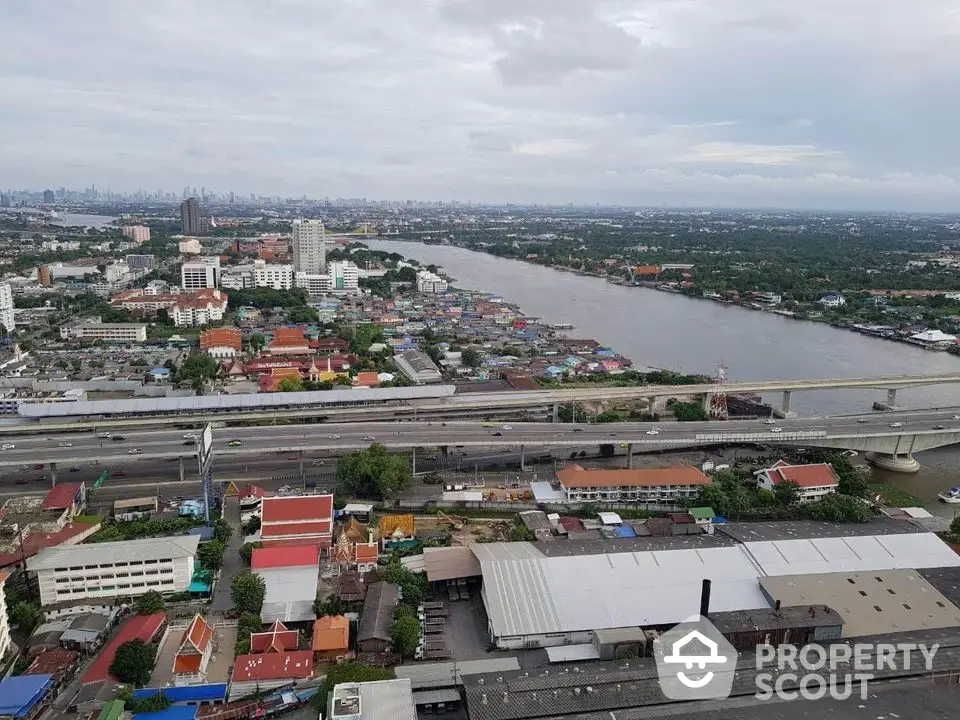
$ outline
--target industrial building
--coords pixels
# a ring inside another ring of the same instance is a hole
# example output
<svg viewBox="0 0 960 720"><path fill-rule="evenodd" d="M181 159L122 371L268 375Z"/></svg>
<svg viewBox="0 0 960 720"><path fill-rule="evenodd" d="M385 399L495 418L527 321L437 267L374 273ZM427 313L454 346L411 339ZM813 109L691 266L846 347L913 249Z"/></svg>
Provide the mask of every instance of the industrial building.
<svg viewBox="0 0 960 720"><path fill-rule="evenodd" d="M27 569L37 575L42 605L46 606L59 601L88 598L125 597L139 595L151 590L162 592L181 592L187 590L193 577L195 557L199 543L199 536L178 536L82 545L62 545L44 549L27 561Z"/></svg>
<svg viewBox="0 0 960 720"><path fill-rule="evenodd" d="M408 350L394 356L393 360L397 366L409 379L418 384L440 383L443 379L440 370L426 354L418 350Z"/></svg>
<svg viewBox="0 0 960 720"><path fill-rule="evenodd" d="M778 599L783 606L812 605L834 608L841 619L856 614L855 599L864 597L859 586L855 595L844 594L860 572L883 578L882 571L960 567L960 557L934 533L914 533L747 542L730 546L700 546L695 548L546 556L532 543L487 543L470 546L480 565L483 580L482 593L491 640L502 649L595 644L597 631L672 626L699 612L702 580L712 579L711 613L769 610ZM901 618L893 623L906 629L910 623L918 629L960 626L960 612L921 577L906 579L894 574L883 590L892 604L901 592L908 607L882 615ZM931 601L911 603L908 588ZM886 603L869 604L880 620ZM472 573L469 563L458 563L464 573ZM845 634L862 630L853 624Z"/></svg>

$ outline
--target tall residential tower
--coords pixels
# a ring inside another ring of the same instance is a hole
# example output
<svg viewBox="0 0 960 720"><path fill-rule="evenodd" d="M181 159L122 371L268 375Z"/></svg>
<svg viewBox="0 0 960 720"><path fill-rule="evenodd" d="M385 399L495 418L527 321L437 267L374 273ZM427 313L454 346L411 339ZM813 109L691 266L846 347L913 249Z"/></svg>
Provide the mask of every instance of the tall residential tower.
<svg viewBox="0 0 960 720"><path fill-rule="evenodd" d="M293 271L311 274L323 274L326 269L326 258L325 229L322 221L297 219L293 221L292 234Z"/></svg>
<svg viewBox="0 0 960 720"><path fill-rule="evenodd" d="M180 207L181 221L181 232L185 235L194 235L201 232L201 228L199 214L199 207L196 198L191 197L181 203Z"/></svg>

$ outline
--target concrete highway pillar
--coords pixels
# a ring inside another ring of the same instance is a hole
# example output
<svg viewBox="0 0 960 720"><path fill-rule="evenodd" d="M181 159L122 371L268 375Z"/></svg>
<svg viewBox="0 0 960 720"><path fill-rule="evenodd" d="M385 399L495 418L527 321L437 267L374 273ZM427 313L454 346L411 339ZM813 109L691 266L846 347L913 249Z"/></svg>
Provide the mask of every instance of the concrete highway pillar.
<svg viewBox="0 0 960 720"><path fill-rule="evenodd" d="M784 417L787 417L790 412L791 396L791 391L785 390L782 394L782 401L781 410Z"/></svg>
<svg viewBox="0 0 960 720"><path fill-rule="evenodd" d="M896 399L897 389L887 389L887 399L886 404L888 410L893 410L896 406Z"/></svg>
<svg viewBox="0 0 960 720"><path fill-rule="evenodd" d="M920 468L920 463L909 453L893 454L874 452L867 452L866 459L872 464L883 469L895 472L908 473L916 473Z"/></svg>
<svg viewBox="0 0 960 720"><path fill-rule="evenodd" d="M657 413L657 402L658 398L656 396L652 396L647 398L647 412L652 415Z"/></svg>
<svg viewBox="0 0 960 720"><path fill-rule="evenodd" d="M525 471L525 450L523 445L520 445L520 471L523 472Z"/></svg>
<svg viewBox="0 0 960 720"><path fill-rule="evenodd" d="M552 407L552 422L556 424L559 420L559 403L554 403Z"/></svg>
<svg viewBox="0 0 960 720"><path fill-rule="evenodd" d="M632 469L633 465L633 444L628 442L626 451L627 455L626 465L627 469Z"/></svg>
<svg viewBox="0 0 960 720"><path fill-rule="evenodd" d="M703 410L709 415L711 407L711 393L706 393L701 396L701 402Z"/></svg>
<svg viewBox="0 0 960 720"><path fill-rule="evenodd" d="M185 467L184 458L181 456L179 459L179 478L180 482L185 482Z"/></svg>
<svg viewBox="0 0 960 720"><path fill-rule="evenodd" d="M416 445L412 449L412 454L411 458L412 462L412 473L415 477L417 471L416 464Z"/></svg>
<svg viewBox="0 0 960 720"><path fill-rule="evenodd" d="M301 484L305 484L304 465L304 460L303 453L301 450L298 454L298 461L299 473Z"/></svg>
<svg viewBox="0 0 960 720"><path fill-rule="evenodd" d="M51 487L56 487L57 477L57 467L55 462L49 463L51 476Z"/></svg>

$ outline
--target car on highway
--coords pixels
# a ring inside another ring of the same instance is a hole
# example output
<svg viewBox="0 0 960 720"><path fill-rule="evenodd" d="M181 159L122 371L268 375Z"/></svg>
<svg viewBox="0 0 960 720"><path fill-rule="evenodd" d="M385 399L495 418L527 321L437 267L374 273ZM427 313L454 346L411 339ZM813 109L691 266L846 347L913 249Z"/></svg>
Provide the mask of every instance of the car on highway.
<svg viewBox="0 0 960 720"><path fill-rule="evenodd" d="M28 478L19 478L16 482L15 484L19 485L23 485L28 484L30 482Z"/></svg>
<svg viewBox="0 0 960 720"><path fill-rule="evenodd" d="M57 447L62 447L64 448L73 446L72 442L59 442Z"/></svg>
<svg viewBox="0 0 960 720"><path fill-rule="evenodd" d="M953 415L952 419L955 420L960 420L960 415Z"/></svg>
<svg viewBox="0 0 960 720"><path fill-rule="evenodd" d="M487 427L487 428L491 427L495 427L495 423L485 422L483 424L482 422L482 427Z"/></svg>
<svg viewBox="0 0 960 720"><path fill-rule="evenodd" d="M234 439L228 442L228 446L233 447L241 446L242 445L242 441Z"/></svg>
<svg viewBox="0 0 960 720"><path fill-rule="evenodd" d="M776 420L772 418L768 418L770 419L765 420L764 424L770 425L774 425L776 424Z"/></svg>
<svg viewBox="0 0 960 720"><path fill-rule="evenodd" d="M111 433L106 431L98 431L100 432L96 432L96 438L101 439L107 439L111 438Z"/></svg>
<svg viewBox="0 0 960 720"><path fill-rule="evenodd" d="M376 440L375 436L369 435L367 435L362 438L365 441L374 441Z"/></svg>
<svg viewBox="0 0 960 720"><path fill-rule="evenodd" d="M647 435L659 435L660 431L658 429L654 428L647 431L646 432Z"/></svg>
<svg viewBox="0 0 960 720"><path fill-rule="evenodd" d="M191 438L182 442L183 447L184 446L192 446L196 445L196 443L195 439Z"/></svg>
<svg viewBox="0 0 960 720"><path fill-rule="evenodd" d="M502 428L500 429L508 431L513 429L512 428L510 425L506 425L506 424L500 427Z"/></svg>
<svg viewBox="0 0 960 720"><path fill-rule="evenodd" d="M46 480L45 475L41 474L37 474L34 478L34 480L38 482Z"/></svg>
<svg viewBox="0 0 960 720"><path fill-rule="evenodd" d="M933 430L944 430L945 428L945 426L941 425L938 424L938 425L931 426Z"/></svg>
<svg viewBox="0 0 960 720"><path fill-rule="evenodd" d="M772 427L771 430L771 432L778 433L782 432L782 428L780 427Z"/></svg>
<svg viewBox="0 0 960 720"><path fill-rule="evenodd" d="M491 433L491 435L497 437L502 436L502 432L499 431L495 431Z"/></svg>
<svg viewBox="0 0 960 720"><path fill-rule="evenodd" d="M2 445L2 450L12 450L16 448L15 444L10 443L6 443Z"/></svg>
<svg viewBox="0 0 960 720"><path fill-rule="evenodd" d="M341 438L342 437L338 434L331 434L327 435L327 439L337 440Z"/></svg>
<svg viewBox="0 0 960 720"><path fill-rule="evenodd" d="M578 427L573 429L573 432L583 432L583 429Z"/></svg>
<svg viewBox="0 0 960 720"><path fill-rule="evenodd" d="M857 421L859 423L866 423L869 421L865 418L858 418Z"/></svg>
<svg viewBox="0 0 960 720"><path fill-rule="evenodd" d="M554 437L563 437L563 433L554 433Z"/></svg>
<svg viewBox="0 0 960 720"><path fill-rule="evenodd" d="M128 451L128 454L132 454L130 455L137 454L142 454L143 450L139 448L133 448Z"/></svg>
<svg viewBox="0 0 960 720"><path fill-rule="evenodd" d="M78 472L82 469L78 466L72 466L69 468L69 472Z"/></svg>
<svg viewBox="0 0 960 720"><path fill-rule="evenodd" d="M316 459L312 461L312 466L316 467L317 466L322 466L324 465L324 461L320 459Z"/></svg>
<svg viewBox="0 0 960 720"><path fill-rule="evenodd" d="M900 422L894 422L889 425L889 427L894 428L902 428L904 423Z"/></svg>
<svg viewBox="0 0 960 720"><path fill-rule="evenodd" d="M111 473L111 477L121 478L126 476L126 472L122 470L118 470Z"/></svg>
<svg viewBox="0 0 960 720"><path fill-rule="evenodd" d="M42 463L40 463L33 466L33 469L38 470L43 470L44 468L44 464Z"/></svg>
<svg viewBox="0 0 960 720"><path fill-rule="evenodd" d="M195 437L195 433L186 433L181 436L185 439L194 439Z"/></svg>
<svg viewBox="0 0 960 720"><path fill-rule="evenodd" d="M124 441L126 437L119 435L115 435L111 437L113 441Z"/></svg>

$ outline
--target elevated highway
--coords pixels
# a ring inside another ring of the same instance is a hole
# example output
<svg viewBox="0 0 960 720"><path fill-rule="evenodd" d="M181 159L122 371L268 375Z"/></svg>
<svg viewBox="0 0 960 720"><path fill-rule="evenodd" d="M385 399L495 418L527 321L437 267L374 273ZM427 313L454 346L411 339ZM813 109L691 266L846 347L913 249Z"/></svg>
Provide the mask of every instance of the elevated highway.
<svg viewBox="0 0 960 720"><path fill-rule="evenodd" d="M919 467L912 453L960 442L960 408L823 418L800 418L777 421L763 420L651 424L645 423L592 424L444 422L438 421L334 423L230 428L215 430L213 447L216 457L254 457L272 453L324 452L336 455L363 448L375 442L394 450L437 446L482 448L523 447L564 448L606 444L626 445L629 457L634 452L747 443L841 448L865 451L878 464L892 470L913 471ZM51 463L54 470L75 464L97 462L106 467L174 458L193 463L197 448L183 430L156 430L122 431L123 440L98 438L92 432L74 428L72 433L31 434L4 437L0 458L0 468Z"/></svg>
<svg viewBox="0 0 960 720"><path fill-rule="evenodd" d="M23 420L38 422L39 433L54 429L67 430L79 423L90 426L107 423L114 427L187 425L215 420L241 423L293 419L322 419L345 422L424 417L453 418L483 417L500 413L552 413L555 420L559 406L580 402L611 402L646 399L651 407L668 397L697 397L708 407L714 386L701 385L659 385L620 387L590 387L483 393L456 393L452 386L236 395L92 401L75 403L23 404L18 412ZM731 382L726 385L726 393L737 394L781 392L783 401L775 411L780 417L791 418L790 402L792 393L812 390L881 389L886 393L882 407L895 411L897 390L928 385L960 383L960 373L936 375L905 375L849 378ZM25 433L24 426L0 426L0 436Z"/></svg>

